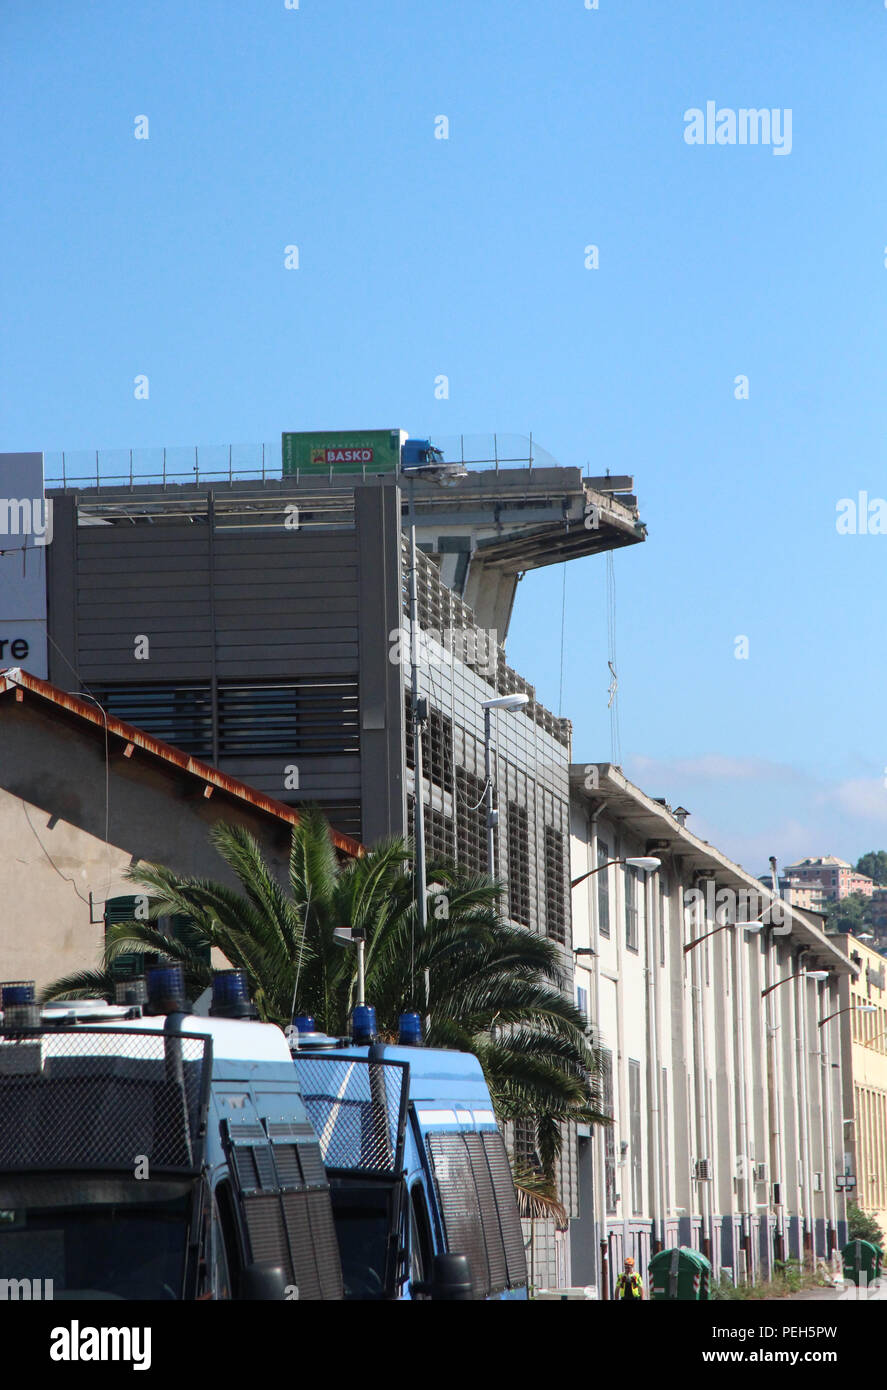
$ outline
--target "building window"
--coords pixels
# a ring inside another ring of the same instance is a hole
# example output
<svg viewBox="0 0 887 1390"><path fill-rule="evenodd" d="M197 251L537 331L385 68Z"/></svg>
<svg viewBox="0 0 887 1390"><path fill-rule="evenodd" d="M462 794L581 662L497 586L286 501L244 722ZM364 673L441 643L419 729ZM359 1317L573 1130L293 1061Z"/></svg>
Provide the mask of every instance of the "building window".
<svg viewBox="0 0 887 1390"><path fill-rule="evenodd" d="M94 693L96 700L110 716L132 724L152 737L171 744L191 756L203 759L211 759L213 747L213 727L211 689L208 683L128 683L97 688Z"/></svg>
<svg viewBox="0 0 887 1390"><path fill-rule="evenodd" d="M578 985L576 989L577 1003L577 1008L587 1024L588 1021L588 990Z"/></svg>
<svg viewBox="0 0 887 1390"><path fill-rule="evenodd" d="M184 914L173 914L152 919L149 924L169 938L185 945L208 968L211 963L211 947L194 940L191 916ZM120 954L115 957L110 969L113 980L125 980L142 975L149 966L156 964L159 958L155 951ZM104 910L105 942L107 948L110 927L119 923L137 921L136 910L140 899L134 895L116 897L106 901Z"/></svg>
<svg viewBox="0 0 887 1390"><path fill-rule="evenodd" d="M603 1127L604 1145L605 1201L607 1214L615 1214L617 1202L616 1193L616 1169L614 1125L612 1123ZM613 1067L612 1053L609 1049L601 1048L601 1092L603 1113L613 1119L614 1114Z"/></svg>
<svg viewBox="0 0 887 1390"><path fill-rule="evenodd" d="M515 1120L513 1124L513 1139L514 1168L516 1173L524 1175L535 1174L541 1172L541 1164L536 1147L536 1137L534 1123L530 1120L521 1118Z"/></svg>
<svg viewBox="0 0 887 1390"><path fill-rule="evenodd" d="M472 872L485 875L489 872L487 842L487 809L485 799L485 782L463 768L457 767L455 772L457 831L457 862Z"/></svg>
<svg viewBox="0 0 887 1390"><path fill-rule="evenodd" d="M640 1061L628 1060L630 1128L630 1148L632 1207L634 1216L641 1216L643 1209L642 1176L641 1073Z"/></svg>
<svg viewBox="0 0 887 1390"><path fill-rule="evenodd" d="M660 877L659 894L659 944L660 966L665 966L666 950L666 924L667 902L668 895L667 882L664 877Z"/></svg>
<svg viewBox="0 0 887 1390"><path fill-rule="evenodd" d="M626 948L634 952L638 952L638 893L639 871L631 866L626 866L625 873L625 907L626 929Z"/></svg>
<svg viewBox="0 0 887 1390"><path fill-rule="evenodd" d="M513 802L508 802L507 817L509 911L511 919L525 926L530 927L529 831L527 810Z"/></svg>
<svg viewBox="0 0 887 1390"><path fill-rule="evenodd" d="M609 869L601 869L597 876L598 927L600 935L610 937L610 931ZM597 862L598 866L609 863L610 851L608 844L598 838L597 845Z"/></svg>
<svg viewBox="0 0 887 1390"><path fill-rule="evenodd" d="M426 855L429 861L438 860L451 864L455 862L455 833L452 821L436 809L423 802L423 820ZM415 834L415 798L411 795L407 795L407 833L411 839Z"/></svg>
<svg viewBox="0 0 887 1390"><path fill-rule="evenodd" d="M546 826L544 834L545 862L546 926L548 936L562 945L566 945L567 929L565 887L564 883L565 873L563 839L562 833L551 826Z"/></svg>
<svg viewBox="0 0 887 1390"><path fill-rule="evenodd" d="M670 1208L671 1200L670 1177L670 1146L668 1092L668 1076L667 1069L663 1067L661 1075L661 1102L663 1145L664 1187L666 1212Z"/></svg>
<svg viewBox="0 0 887 1390"><path fill-rule="evenodd" d="M435 709L429 706L428 718L422 733L422 777L449 793L453 791L453 771L454 767L452 721ZM405 735L407 768L415 769L415 734L412 713L412 697L410 691L405 691Z"/></svg>

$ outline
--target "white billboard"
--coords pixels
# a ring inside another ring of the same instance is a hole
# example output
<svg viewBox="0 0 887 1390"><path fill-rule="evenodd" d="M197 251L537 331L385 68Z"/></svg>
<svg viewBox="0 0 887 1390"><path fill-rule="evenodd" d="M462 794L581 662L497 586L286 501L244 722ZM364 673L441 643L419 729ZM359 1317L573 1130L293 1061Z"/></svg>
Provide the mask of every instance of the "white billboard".
<svg viewBox="0 0 887 1390"><path fill-rule="evenodd" d="M44 496L42 452L0 454L0 669L19 665L38 677L47 678L46 547L52 542L52 501L46 502Z"/></svg>

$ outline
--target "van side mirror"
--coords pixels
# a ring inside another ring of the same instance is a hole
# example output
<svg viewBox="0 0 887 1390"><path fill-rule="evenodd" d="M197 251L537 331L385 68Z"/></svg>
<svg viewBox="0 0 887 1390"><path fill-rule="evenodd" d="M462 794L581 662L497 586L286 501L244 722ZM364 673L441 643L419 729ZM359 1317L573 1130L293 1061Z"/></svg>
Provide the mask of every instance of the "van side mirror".
<svg viewBox="0 0 887 1390"><path fill-rule="evenodd" d="M287 1298L288 1282L284 1269L280 1266L271 1266L252 1263L245 1266L242 1272L239 1283L239 1299L246 1301L283 1301Z"/></svg>
<svg viewBox="0 0 887 1390"><path fill-rule="evenodd" d="M429 1291L433 1300L472 1301L475 1297L468 1258L465 1254L444 1254L434 1256Z"/></svg>

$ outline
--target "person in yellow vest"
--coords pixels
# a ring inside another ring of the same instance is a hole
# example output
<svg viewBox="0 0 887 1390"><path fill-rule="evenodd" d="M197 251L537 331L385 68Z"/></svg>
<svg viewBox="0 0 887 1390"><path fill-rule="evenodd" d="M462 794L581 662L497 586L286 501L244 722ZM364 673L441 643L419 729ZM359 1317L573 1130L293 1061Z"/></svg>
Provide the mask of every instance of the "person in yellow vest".
<svg viewBox="0 0 887 1390"><path fill-rule="evenodd" d="M627 1257L624 1262L624 1272L617 1278L615 1298L619 1300L642 1301L644 1296L643 1283L641 1277L635 1270L633 1257Z"/></svg>

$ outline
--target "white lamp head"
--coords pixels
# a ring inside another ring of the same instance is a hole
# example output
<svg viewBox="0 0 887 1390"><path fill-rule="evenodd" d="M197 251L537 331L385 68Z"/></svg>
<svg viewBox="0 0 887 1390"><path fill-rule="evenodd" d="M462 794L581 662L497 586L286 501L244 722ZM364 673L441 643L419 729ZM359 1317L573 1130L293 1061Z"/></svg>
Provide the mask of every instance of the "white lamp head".
<svg viewBox="0 0 887 1390"><path fill-rule="evenodd" d="M812 980L819 982L827 980L829 977L829 971L821 970L806 971L806 978Z"/></svg>
<svg viewBox="0 0 887 1390"><path fill-rule="evenodd" d="M628 866L647 871L655 871L661 866L661 860L655 857L647 856L636 856L634 857L627 857L624 862Z"/></svg>
<svg viewBox="0 0 887 1390"><path fill-rule="evenodd" d="M509 711L514 711L528 704L530 698L528 694L521 692L517 692L510 694L481 702L482 708L487 709L501 709Z"/></svg>

